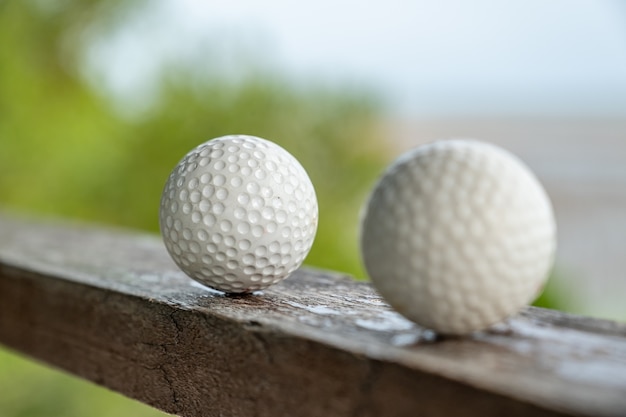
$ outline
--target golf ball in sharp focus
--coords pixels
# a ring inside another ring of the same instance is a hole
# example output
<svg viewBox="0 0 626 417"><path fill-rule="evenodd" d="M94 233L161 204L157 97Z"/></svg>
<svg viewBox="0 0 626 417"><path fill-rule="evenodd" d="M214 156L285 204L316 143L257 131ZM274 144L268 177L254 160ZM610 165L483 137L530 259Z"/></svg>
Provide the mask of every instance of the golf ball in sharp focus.
<svg viewBox="0 0 626 417"><path fill-rule="evenodd" d="M233 135L217 138L202 144L189 152L178 164L169 176L162 195L160 207L160 227L166 248L177 265L193 279L209 287L230 293L246 293L265 288L284 279L300 266L312 246L318 223L318 209L315 191L307 174L298 161L284 149L269 141L254 136Z"/></svg>
<svg viewBox="0 0 626 417"><path fill-rule="evenodd" d="M540 294L552 264L556 245L556 228L550 201L537 179L521 161L507 151L486 143L470 140L445 140L421 146L399 157L386 171L375 187L363 212L361 228L361 252L368 274L381 295L400 313L418 324L444 334L465 334L486 328L514 314Z"/></svg>

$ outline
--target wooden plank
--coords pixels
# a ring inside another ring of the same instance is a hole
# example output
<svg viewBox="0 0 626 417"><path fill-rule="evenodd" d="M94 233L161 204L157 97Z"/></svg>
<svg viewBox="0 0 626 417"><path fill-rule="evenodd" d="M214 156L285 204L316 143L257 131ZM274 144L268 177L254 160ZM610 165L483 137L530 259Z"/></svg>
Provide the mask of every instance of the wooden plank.
<svg viewBox="0 0 626 417"><path fill-rule="evenodd" d="M157 236L77 225L57 224L17 219L0 215L0 343L156 407L183 416L621 416L626 416L626 325L531 308L496 329L466 338L441 339L397 315L384 303L371 286L334 273L303 268L282 283L253 296L228 297L207 290L186 277L172 263Z"/></svg>

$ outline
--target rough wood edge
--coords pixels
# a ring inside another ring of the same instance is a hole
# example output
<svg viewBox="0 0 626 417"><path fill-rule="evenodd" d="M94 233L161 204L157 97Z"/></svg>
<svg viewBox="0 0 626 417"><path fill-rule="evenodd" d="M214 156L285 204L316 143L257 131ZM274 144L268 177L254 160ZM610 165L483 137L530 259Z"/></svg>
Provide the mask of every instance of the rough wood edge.
<svg viewBox="0 0 626 417"><path fill-rule="evenodd" d="M546 310L530 308L504 326L463 339L438 339L430 332L413 325L391 311L370 286L333 273L303 269L282 284L253 297L225 297L205 290L182 275L171 263L157 238L145 235L90 228L32 223L0 217L3 238L0 244L0 343L173 414L185 415L279 416L284 415L314 416L495 415L582 415L626 416L626 325L613 322L572 316Z"/></svg>

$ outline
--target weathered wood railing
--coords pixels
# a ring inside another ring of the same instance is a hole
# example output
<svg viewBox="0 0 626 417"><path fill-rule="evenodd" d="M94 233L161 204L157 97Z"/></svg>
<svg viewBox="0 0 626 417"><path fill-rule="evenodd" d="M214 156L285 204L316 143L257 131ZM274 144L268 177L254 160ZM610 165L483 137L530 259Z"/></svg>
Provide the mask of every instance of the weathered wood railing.
<svg viewBox="0 0 626 417"><path fill-rule="evenodd" d="M202 288L176 269L156 236L75 225L59 225L21 220L0 216L0 343L166 411L186 416L626 416L626 325L531 308L498 328L466 338L440 339L394 314L369 285L334 273L302 269L287 280L255 296L226 297Z"/></svg>

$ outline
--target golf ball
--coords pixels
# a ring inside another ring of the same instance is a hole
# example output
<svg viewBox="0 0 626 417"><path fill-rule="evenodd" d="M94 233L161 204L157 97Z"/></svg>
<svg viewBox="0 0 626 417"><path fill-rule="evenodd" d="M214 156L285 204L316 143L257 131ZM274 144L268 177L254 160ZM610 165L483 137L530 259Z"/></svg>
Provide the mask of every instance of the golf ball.
<svg viewBox="0 0 626 417"><path fill-rule="evenodd" d="M394 309L412 321L443 334L465 334L486 328L518 312L541 292L552 264L556 245L556 228L551 204L544 190L534 175L517 157L494 145L472 140L444 140L418 147L399 157L380 178L364 208L361 224L361 252L366 269L375 287Z"/></svg>
<svg viewBox="0 0 626 417"><path fill-rule="evenodd" d="M171 172L163 191L160 206L160 226L165 245L174 262L191 278L209 287L230 293L246 293L265 288L286 278L301 265L312 245L318 224L318 208L314 188L305 170L295 158L281 147L269 141L254 136L232 135L214 139L200 145L188 153Z"/></svg>

